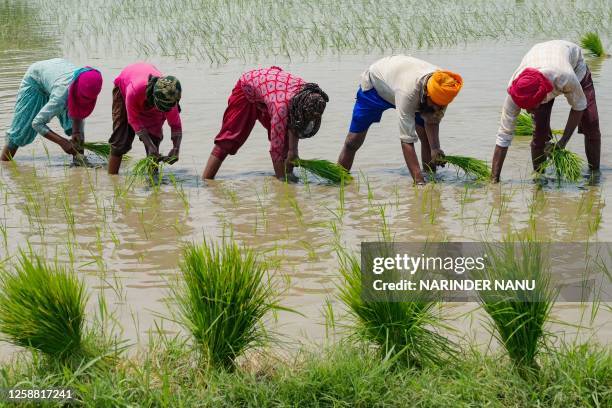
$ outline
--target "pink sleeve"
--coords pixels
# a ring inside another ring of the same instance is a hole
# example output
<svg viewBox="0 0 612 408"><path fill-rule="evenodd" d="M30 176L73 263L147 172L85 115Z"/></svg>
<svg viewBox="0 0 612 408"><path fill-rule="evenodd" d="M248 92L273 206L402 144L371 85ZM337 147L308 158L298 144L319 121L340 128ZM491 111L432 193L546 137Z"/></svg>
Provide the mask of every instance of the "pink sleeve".
<svg viewBox="0 0 612 408"><path fill-rule="evenodd" d="M287 137L288 117L287 104L275 104L271 112L270 137L270 153L273 161L276 162L285 160L287 156L286 135Z"/></svg>
<svg viewBox="0 0 612 408"><path fill-rule="evenodd" d="M177 131L181 131L182 129L182 125L179 111L177 106L175 106L168 112L166 116L168 124L170 127L172 132Z"/></svg>
<svg viewBox="0 0 612 408"><path fill-rule="evenodd" d="M136 94L132 85L127 85L126 90L125 103L126 107L128 123L133 129L137 133L144 128L143 124L139 121L139 114L140 108Z"/></svg>

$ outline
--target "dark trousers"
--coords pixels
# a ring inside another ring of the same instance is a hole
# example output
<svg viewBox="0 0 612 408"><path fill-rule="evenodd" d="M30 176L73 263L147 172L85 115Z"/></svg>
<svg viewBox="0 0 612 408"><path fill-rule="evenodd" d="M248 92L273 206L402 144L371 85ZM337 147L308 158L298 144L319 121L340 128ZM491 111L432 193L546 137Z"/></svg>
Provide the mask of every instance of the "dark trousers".
<svg viewBox="0 0 612 408"><path fill-rule="evenodd" d="M113 131L108 143L111 145L111 154L115 156L121 156L127 153L131 150L133 141L135 137L135 133L128 121L127 112L123 95L118 87L114 87L112 94L112 113ZM151 137L152 141L158 148L161 142L161 138Z"/></svg>

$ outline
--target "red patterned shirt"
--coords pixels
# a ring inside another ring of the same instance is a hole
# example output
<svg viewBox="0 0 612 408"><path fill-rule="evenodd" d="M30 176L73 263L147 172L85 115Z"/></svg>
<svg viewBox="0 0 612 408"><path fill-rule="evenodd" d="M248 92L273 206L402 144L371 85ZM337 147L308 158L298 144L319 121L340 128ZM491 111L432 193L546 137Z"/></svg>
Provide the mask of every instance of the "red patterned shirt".
<svg viewBox="0 0 612 408"><path fill-rule="evenodd" d="M270 152L273 161L283 161L287 156L287 150L286 137L288 125L289 107L289 102L294 95L301 89L305 82L304 80L287 72L276 66L266 68L253 70L243 74L240 78L242 89L249 102L264 105L270 117Z"/></svg>

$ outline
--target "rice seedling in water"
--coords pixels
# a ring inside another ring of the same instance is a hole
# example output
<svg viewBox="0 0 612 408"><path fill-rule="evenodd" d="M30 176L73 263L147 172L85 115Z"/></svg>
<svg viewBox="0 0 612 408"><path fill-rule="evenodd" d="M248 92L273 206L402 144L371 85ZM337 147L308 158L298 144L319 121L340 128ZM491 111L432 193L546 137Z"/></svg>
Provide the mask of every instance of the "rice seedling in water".
<svg viewBox="0 0 612 408"><path fill-rule="evenodd" d="M581 157L567 149L553 148L550 155L545 162L541 164L538 173L542 173L549 168L554 168L555 173L559 181L564 180L571 182L577 182L581 179L582 175L581 171L584 165L584 161Z"/></svg>
<svg viewBox="0 0 612 408"><path fill-rule="evenodd" d="M221 64L237 59L246 62L279 56L293 60L315 55L368 53L377 50L426 48L440 46L445 47L484 38L528 39L580 32L586 27L609 33L610 9L608 0L571 2L561 5L557 2L539 2L537 7L516 7L515 2L468 1L464 0L452 2L452 7L442 10L434 4L422 3L418 10L406 9L406 2L385 0L381 9L372 9L372 0L350 0L305 2L294 0L275 2L256 0L233 2L233 7L226 7L228 0L212 0L205 2L182 0L161 3L150 9L146 0L134 0L118 8L114 1L106 1L72 7L74 1L61 1L62 8L52 2L37 0L31 2L40 13L51 21L65 21L61 35L65 40L64 47L78 49L81 44L88 44L91 52L120 52L136 43L140 56L170 56L180 59L207 61L211 64ZM173 19L180 19L182 26L190 29L169 28ZM142 26L130 24L137 15ZM509 25L509 18L521 23ZM249 15L248 21L240 18Z"/></svg>
<svg viewBox="0 0 612 408"><path fill-rule="evenodd" d="M446 155L443 160L447 163L452 165L464 171L468 176L472 176L479 180L489 179L491 175L489 167L485 161L473 158L462 156L452 156Z"/></svg>
<svg viewBox="0 0 612 408"><path fill-rule="evenodd" d="M318 159L309 160L297 159L292 163L296 166L308 171L318 178L332 183L339 184L345 182L351 181L352 177L348 171L339 165L326 160Z"/></svg>
<svg viewBox="0 0 612 408"><path fill-rule="evenodd" d="M395 299L371 301L364 299L363 294L365 289L362 285L361 266L358 258L339 249L338 253L343 284L339 285L339 298L346 306L350 315L354 319L356 332L361 337L377 346L384 357L412 366L420 367L430 364L440 365L447 361L455 355L455 347L451 341L438 333L436 329L445 328L434 310L439 303L431 298L431 294L415 295L408 301L399 301Z"/></svg>
<svg viewBox="0 0 612 408"><path fill-rule="evenodd" d="M491 281L535 281L535 290L527 291L517 289L482 291L478 294L481 305L490 317L490 331L504 347L511 359L515 363L522 375L528 375L535 372L539 369L536 359L540 350L546 339L545 325L550 316L552 306L556 298L556 292L552 287L550 281L550 266L547 260L547 256L540 243L521 238L518 242L504 242L498 245L488 245L486 251L486 266L482 277Z"/></svg>
<svg viewBox="0 0 612 408"><path fill-rule="evenodd" d="M0 331L6 341L18 346L31 348L61 361L71 357L81 355L83 351L85 308L87 297L84 284L74 275L60 268L48 265L39 256L21 252L15 271L10 273L4 266L0 271Z"/></svg>
<svg viewBox="0 0 612 408"><path fill-rule="evenodd" d="M147 156L136 163L131 170L130 174L130 178L132 181L137 180L144 182L150 182L154 185L158 185L161 181L162 175L163 162L152 156Z"/></svg>
<svg viewBox="0 0 612 408"><path fill-rule="evenodd" d="M184 282L173 286L172 290L177 300L178 316L177 320L192 334L199 349L206 362L213 367L231 370L235 367L236 359L249 349L262 345L270 340L270 336L263 326L262 320L268 312L282 309L279 305L273 286L269 283L267 265L259 261L257 255L249 248L240 248L232 241L217 245L205 241L201 245L190 244L185 248L180 266Z"/></svg>
<svg viewBox="0 0 612 408"><path fill-rule="evenodd" d="M581 39L581 45L584 49L588 50L591 55L598 57L602 57L607 55L605 51L600 36L595 32L587 32Z"/></svg>

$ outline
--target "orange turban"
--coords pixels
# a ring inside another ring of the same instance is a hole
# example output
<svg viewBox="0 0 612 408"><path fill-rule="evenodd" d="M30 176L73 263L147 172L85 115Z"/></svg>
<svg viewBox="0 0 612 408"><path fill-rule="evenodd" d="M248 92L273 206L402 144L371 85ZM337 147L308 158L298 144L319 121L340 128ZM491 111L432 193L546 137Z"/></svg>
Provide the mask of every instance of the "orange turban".
<svg viewBox="0 0 612 408"><path fill-rule="evenodd" d="M433 73L427 83L427 89L428 95L434 103L441 106L445 106L451 103L462 87L463 83L463 79L459 74L449 71L444 71L440 70Z"/></svg>

